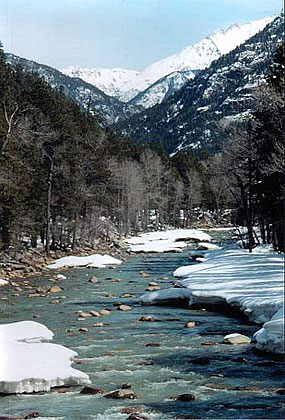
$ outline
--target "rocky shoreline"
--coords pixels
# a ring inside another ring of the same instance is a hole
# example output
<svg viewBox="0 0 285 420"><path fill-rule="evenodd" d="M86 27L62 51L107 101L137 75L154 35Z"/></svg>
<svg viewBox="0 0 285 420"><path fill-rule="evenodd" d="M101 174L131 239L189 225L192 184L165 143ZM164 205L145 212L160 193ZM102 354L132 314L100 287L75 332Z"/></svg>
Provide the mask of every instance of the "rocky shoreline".
<svg viewBox="0 0 285 420"><path fill-rule="evenodd" d="M49 255L46 254L44 248L32 249L32 248L20 251L15 251L13 254L4 252L0 253L0 279L10 282L14 280L24 280L30 277L40 276L44 274L50 273L50 269L46 267L54 260L68 256L87 256L95 253L102 254L107 254L114 257L118 257L124 261L129 255L129 254L121 242L105 242L93 248L91 247L83 247L72 250L64 251L58 250L54 251L50 251Z"/></svg>

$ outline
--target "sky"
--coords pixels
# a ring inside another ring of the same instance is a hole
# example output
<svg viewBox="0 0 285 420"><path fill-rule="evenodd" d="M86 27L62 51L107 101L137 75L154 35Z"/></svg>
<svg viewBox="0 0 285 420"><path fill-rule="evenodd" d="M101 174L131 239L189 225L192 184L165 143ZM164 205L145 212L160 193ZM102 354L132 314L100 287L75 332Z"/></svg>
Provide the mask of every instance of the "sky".
<svg viewBox="0 0 285 420"><path fill-rule="evenodd" d="M233 23L244 23L281 13L282 0L0 0L0 39L5 51L60 69L68 66L122 68L141 70L150 64L175 53L209 35L216 29L225 29Z"/></svg>

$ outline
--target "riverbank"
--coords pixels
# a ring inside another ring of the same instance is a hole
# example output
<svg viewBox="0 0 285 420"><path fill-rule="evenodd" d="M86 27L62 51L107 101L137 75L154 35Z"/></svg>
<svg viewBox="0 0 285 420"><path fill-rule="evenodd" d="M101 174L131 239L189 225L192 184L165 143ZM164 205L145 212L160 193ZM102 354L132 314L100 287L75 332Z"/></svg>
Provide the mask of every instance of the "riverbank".
<svg viewBox="0 0 285 420"><path fill-rule="evenodd" d="M256 347L260 350L284 355L284 322L283 318L284 278L284 257L274 252L268 247L261 246L256 248L252 254L239 248L221 249L199 254L199 264L182 266L176 269L173 274L181 288L172 288L161 291L156 291L142 295L141 300L142 304L173 304L179 301L188 302L188 307L209 307L219 309L226 306L235 310L237 309L246 315L249 320L259 324L264 324L263 328L255 334Z"/></svg>
<svg viewBox="0 0 285 420"><path fill-rule="evenodd" d="M46 254L44 248L31 249L32 248L8 254L4 252L0 253L0 279L7 281L26 279L32 276L34 277L46 274L51 271L46 267L55 260L69 256L77 256L75 257L89 256L93 254L107 254L113 257L125 260L129 255L125 247L116 242L105 242L93 248L90 247L78 248L74 250L63 251L59 250L50 252L48 256Z"/></svg>

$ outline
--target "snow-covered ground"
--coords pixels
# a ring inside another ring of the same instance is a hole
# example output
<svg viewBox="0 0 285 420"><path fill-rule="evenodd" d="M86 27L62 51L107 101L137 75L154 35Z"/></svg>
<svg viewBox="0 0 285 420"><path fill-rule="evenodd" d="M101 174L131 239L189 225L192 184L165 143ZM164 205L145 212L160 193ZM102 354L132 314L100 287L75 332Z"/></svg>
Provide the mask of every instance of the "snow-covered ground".
<svg viewBox="0 0 285 420"><path fill-rule="evenodd" d="M180 293L182 298L189 297L189 305L195 304L208 305L206 304L216 305L227 304L238 308L246 314L250 320L259 323L265 323L262 329L255 334L256 347L269 352L284 353L284 332L283 309L284 287L283 283L284 269L284 256L274 252L267 247L257 247L252 254L245 250L236 248L227 250L223 249L207 252L202 263L181 267L174 271L174 276L181 278L180 283L183 288L179 289L175 288L144 294L141 298L142 303L151 304L178 298Z"/></svg>
<svg viewBox="0 0 285 420"><path fill-rule="evenodd" d="M126 239L125 243L129 245L130 251L137 253L143 253L141 252L149 253L154 252L158 253L167 252L181 252L183 248L187 247L187 243L185 242L190 240L195 241L211 242L211 236L202 231L194 229L172 229L174 230L161 231L146 233L139 236Z"/></svg>
<svg viewBox="0 0 285 420"><path fill-rule="evenodd" d="M103 268L109 265L121 264L121 260L115 258L107 255L93 254L94 255L80 257L76 256L69 256L58 259L52 262L47 268L52 269L56 269L66 267L84 267Z"/></svg>
<svg viewBox="0 0 285 420"><path fill-rule="evenodd" d="M63 346L45 342L53 339L53 334L48 328L39 323L31 321L23 321L15 323L0 325L0 393L28 393L44 391L48 391L53 387L57 386L80 385L90 383L88 375L71 367L72 360L77 356L77 353Z"/></svg>

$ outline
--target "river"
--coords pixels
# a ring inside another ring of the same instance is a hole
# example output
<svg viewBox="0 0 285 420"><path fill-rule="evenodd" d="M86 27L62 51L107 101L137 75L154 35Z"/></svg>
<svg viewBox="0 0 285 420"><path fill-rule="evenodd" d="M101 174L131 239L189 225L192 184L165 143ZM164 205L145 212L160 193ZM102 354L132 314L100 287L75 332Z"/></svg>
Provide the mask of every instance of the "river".
<svg viewBox="0 0 285 420"><path fill-rule="evenodd" d="M138 299L151 281L155 281L163 288L171 287L173 281L172 273L175 268L189 263L186 252L179 254L136 255L118 267L110 269L72 269L64 272L68 279L58 282L64 289L60 304L51 303L58 297L26 297L32 290L24 290L14 297L12 289L6 293L10 300L1 302L1 324L29 319L43 323L55 333L54 341L74 349L79 355L74 367L88 373L93 385L108 390L115 389L128 382L138 397L135 401L105 399L100 395L83 395L76 389L60 390L49 393L28 395L4 396L0 397L0 414L23 415L36 410L41 413L41 418L75 420L81 419L114 420L125 419L129 416L121 412L126 407L138 406L153 419L281 419L284 415L281 396L275 393L274 389L284 386L283 380L282 362L255 353L249 346L231 346L221 343L226 334L237 332L250 336L260 327L248 324L243 320L204 310L156 306L141 306ZM112 313L98 318L87 318L83 321L78 320L77 310L87 311L109 309ZM178 401L170 398L184 393L194 394L196 399L188 402ZM30 280L35 287L49 283L52 275ZM116 309L117 301L133 307L131 311L123 312ZM158 321L152 322L139 322L141 315L152 315ZM192 363L196 358L207 357L209 364ZM197 325L193 328L184 328L186 321L194 321ZM93 327L96 322L106 322L105 327ZM98 283L88 282L92 275L99 279ZM147 343L158 343L160 347L148 347ZM81 327L89 329L86 333L77 331ZM150 277L143 278L141 272L148 273ZM128 292L132 297L119 297ZM213 345L205 345L205 343L218 343Z"/></svg>

